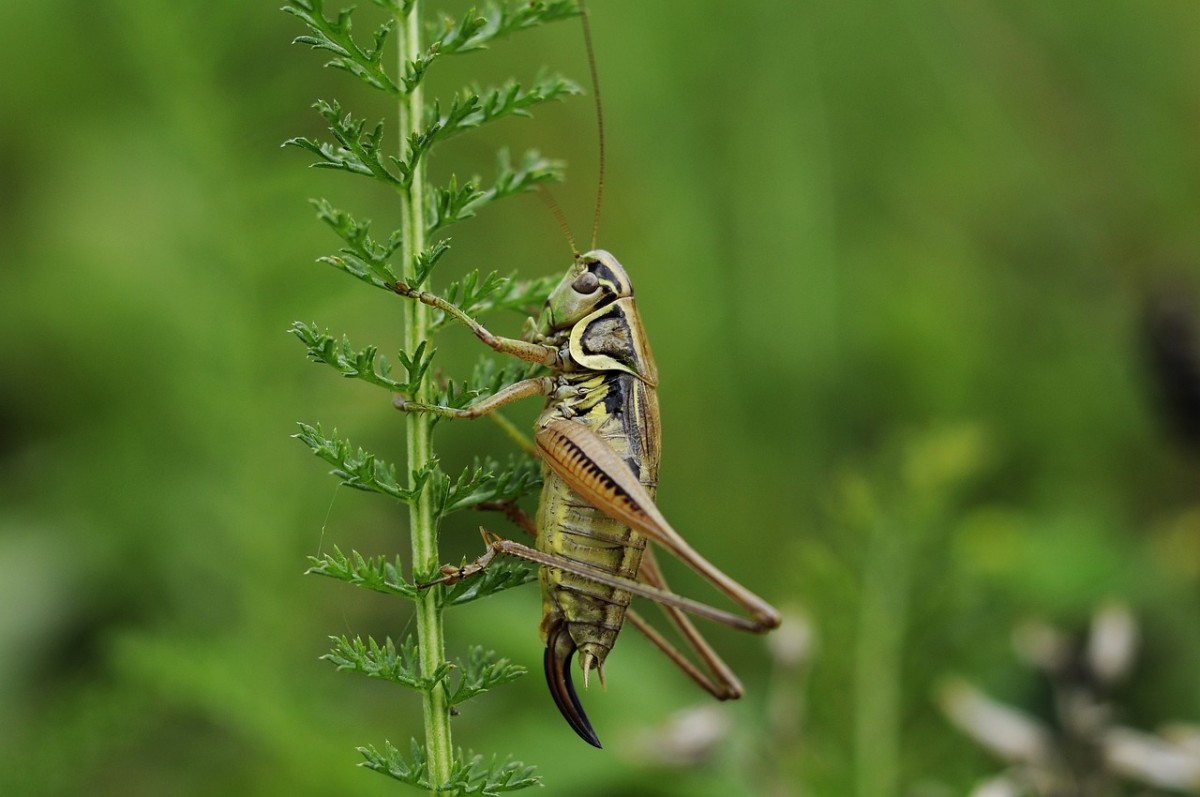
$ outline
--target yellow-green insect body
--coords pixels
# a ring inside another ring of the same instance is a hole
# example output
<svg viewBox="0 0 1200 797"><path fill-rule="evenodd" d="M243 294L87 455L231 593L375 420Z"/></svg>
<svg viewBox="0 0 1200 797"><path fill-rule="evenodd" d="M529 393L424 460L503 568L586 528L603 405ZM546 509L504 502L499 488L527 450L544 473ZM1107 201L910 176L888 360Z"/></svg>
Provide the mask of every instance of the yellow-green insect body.
<svg viewBox="0 0 1200 797"><path fill-rule="evenodd" d="M632 623L702 687L721 700L740 697L742 685L687 618L684 612L752 632L764 632L779 625L778 611L704 559L670 525L655 505L660 455L659 411L656 395L657 371L625 270L609 252L597 250L579 256L547 300L540 317L523 339L497 337L445 299L397 284L396 292L443 310L469 326L479 339L495 350L545 367L545 375L529 377L464 409L416 404L397 397L398 408L463 418L478 418L520 398L545 395L548 403L535 424L535 447L543 462L544 483L535 527L536 549L484 532L489 551L468 566L444 565L442 578L428 584L453 582L482 571L497 554L517 556L539 564L544 610L541 626L546 677L555 702L573 729L590 744L600 746L573 687L568 667L576 650L586 679L591 670L601 669L626 619ZM685 563L749 614L749 618L671 593L646 542L652 541ZM698 668L628 607L634 595L658 602L703 666Z"/></svg>
<svg viewBox="0 0 1200 797"><path fill-rule="evenodd" d="M564 423L579 424L601 439L626 466L651 498L656 494L660 441L656 367L633 299L631 283L620 265L609 252L594 251L581 256L549 298L533 339L566 346L554 390L536 424L540 440ZM603 664L616 641L632 596L629 591L596 582L591 578L545 566L539 576L543 595L542 639L546 642L545 667L552 695L570 724L588 741L597 743L572 687L568 670L572 654L578 649L585 680L593 668L603 677ZM626 579L636 580L646 542L643 536L583 497L545 461L537 524L537 550ZM607 489L609 480L584 454L566 455L578 478ZM559 436L560 444L570 452L572 443Z"/></svg>

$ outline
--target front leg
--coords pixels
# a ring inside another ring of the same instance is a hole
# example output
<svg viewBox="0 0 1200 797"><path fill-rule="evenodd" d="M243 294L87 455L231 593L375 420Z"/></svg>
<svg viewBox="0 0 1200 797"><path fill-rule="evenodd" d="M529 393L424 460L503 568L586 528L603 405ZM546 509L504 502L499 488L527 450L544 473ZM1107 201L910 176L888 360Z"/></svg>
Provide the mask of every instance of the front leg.
<svg viewBox="0 0 1200 797"><path fill-rule="evenodd" d="M442 311L468 326L481 341L497 352L513 356L521 360L558 369L562 365L557 347L518 339L496 336L453 304L438 296L411 288L403 283L398 282L393 286L396 293L416 300Z"/></svg>
<svg viewBox="0 0 1200 797"><path fill-rule="evenodd" d="M446 417L472 419L485 415L505 405L529 396L550 394L554 389L555 380L550 377L533 377L507 386L496 393L476 403L464 408L455 408L442 405L425 404L410 401L402 395L395 395L393 402L397 409L407 412L423 412Z"/></svg>

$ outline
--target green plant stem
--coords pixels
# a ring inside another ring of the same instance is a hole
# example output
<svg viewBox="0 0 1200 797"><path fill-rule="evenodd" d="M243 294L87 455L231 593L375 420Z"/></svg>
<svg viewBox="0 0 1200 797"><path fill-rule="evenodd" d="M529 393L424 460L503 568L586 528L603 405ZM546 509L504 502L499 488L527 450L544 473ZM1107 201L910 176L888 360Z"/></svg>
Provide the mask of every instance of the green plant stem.
<svg viewBox="0 0 1200 797"><path fill-rule="evenodd" d="M450 781L452 759L449 702L444 688L440 684L423 693L424 731L430 779L436 785ZM440 587L419 591L416 601L416 622L422 676L430 677L445 659L444 631L439 603ZM427 489L422 489L410 506L410 520L413 572L416 577L437 571L440 560L437 543L437 531L431 496ZM404 230L403 251L405 279L411 279L416 256L425 248L425 228L423 208L426 165L421 160L406 191L401 191L401 214ZM432 458L431 436L433 416L426 413L406 413L407 457L410 474L422 470ZM406 351L413 351L430 336L429 308L420 302L404 302L406 317L404 343ZM398 21L401 26L399 53L401 75L407 60L421 53L419 2L414 2L406 17ZM423 93L419 85L401 100L399 114L401 137L405 147L423 120ZM413 398L420 403L429 403L431 398L428 380L422 379Z"/></svg>

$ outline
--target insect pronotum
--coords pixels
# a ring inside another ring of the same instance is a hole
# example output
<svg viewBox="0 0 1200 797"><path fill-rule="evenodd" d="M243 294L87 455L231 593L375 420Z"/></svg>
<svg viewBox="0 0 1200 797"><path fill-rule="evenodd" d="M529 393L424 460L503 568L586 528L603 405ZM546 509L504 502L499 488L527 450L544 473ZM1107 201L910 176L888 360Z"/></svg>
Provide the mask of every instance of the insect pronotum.
<svg viewBox="0 0 1200 797"><path fill-rule="evenodd" d="M441 578L422 586L454 582L481 572L498 555L516 556L538 564L544 606L540 630L545 646L545 671L551 695L570 726L590 745L602 746L581 705L569 674L572 657L579 651L585 686L592 669L603 679L603 665L626 618L698 684L718 699L737 699L744 692L739 680L692 625L688 613L749 632L764 632L779 626L778 610L710 564L675 531L654 504L660 457L659 409L655 392L659 377L626 271L611 253L595 248L603 186L603 117L586 10L579 2L597 109L600 165L591 251L578 254L548 298L538 319L521 339L496 336L445 299L397 283L395 292L442 310L471 328L479 339L494 350L543 367L541 371L463 409L422 404L396 397L397 408L460 418L478 418L521 398L546 396L546 405L535 424L534 439L545 477L535 523L521 523L536 537L536 548L501 538L481 528L488 550L471 564L443 566ZM647 543L649 539L689 566L746 612L746 617L671 593ZM658 602L699 660L699 668L628 606L634 596Z"/></svg>

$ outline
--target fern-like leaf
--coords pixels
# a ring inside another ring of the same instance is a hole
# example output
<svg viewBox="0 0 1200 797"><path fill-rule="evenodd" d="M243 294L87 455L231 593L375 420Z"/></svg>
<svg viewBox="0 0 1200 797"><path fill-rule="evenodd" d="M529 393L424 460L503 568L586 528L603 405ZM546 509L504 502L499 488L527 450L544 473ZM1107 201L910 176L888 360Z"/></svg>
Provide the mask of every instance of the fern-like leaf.
<svg viewBox="0 0 1200 797"><path fill-rule="evenodd" d="M471 753L464 755L461 750L456 751L453 759L449 782L442 784L431 783L428 756L424 747L413 738L407 757L388 741L381 752L373 746L357 748L364 759L362 766L418 788L435 793L456 793L462 795L478 795L482 797L498 797L504 793L541 785L535 768L509 758L500 760L495 757L486 762L483 756Z"/></svg>
<svg viewBox="0 0 1200 797"><path fill-rule="evenodd" d="M452 670L450 662L442 662L434 672L427 676L421 674L417 643L410 635L398 648L390 637L381 644L369 637L364 641L360 636L351 640L344 636L330 638L334 644L330 652L322 657L336 666L338 670L352 671L398 684L415 690L427 692L438 686ZM494 683L500 683L506 672L502 665L507 665L506 659L495 662L482 662L475 665L478 673L477 682L483 683L490 677L495 678ZM469 681L464 688L465 672L459 679L460 688L470 689L475 684L476 680Z"/></svg>
<svg viewBox="0 0 1200 797"><path fill-rule="evenodd" d="M422 286L440 259L450 248L449 241L445 239L439 239L428 246L415 256L412 271L414 276L410 283L411 287L418 288Z"/></svg>
<svg viewBox="0 0 1200 797"><path fill-rule="evenodd" d="M416 587L405 580L401 574L401 564L398 556L391 561L382 556L367 558L353 550L348 558L336 545L333 554L326 554L316 557L309 557L310 566L306 573L334 578L372 591L412 598L416 597Z"/></svg>
<svg viewBox="0 0 1200 797"><path fill-rule="evenodd" d="M407 758L391 743L385 741L383 750L379 751L373 746L361 747L357 750L364 758L362 766L418 788L427 791L434 791L434 786L430 780L429 763L425 748L413 738L410 743L410 753Z"/></svg>
<svg viewBox="0 0 1200 797"><path fill-rule="evenodd" d="M544 158L537 152L531 150L524 154L519 166L514 167L507 152L501 151L498 156L497 175L491 188L483 189L478 180L472 180L460 188L453 177L446 187L432 189L426 199L426 224L433 231L472 217L483 207L502 198L534 190L540 183L561 182L564 168L561 161Z"/></svg>
<svg viewBox="0 0 1200 797"><path fill-rule="evenodd" d="M535 566L522 560L511 558L495 559L482 573L458 582L446 588L443 597L443 606L460 606L537 580L537 570Z"/></svg>
<svg viewBox="0 0 1200 797"><path fill-rule="evenodd" d="M411 503L434 473L439 472L436 460L431 460L426 467L412 474L412 488L403 486L396 480L396 468L360 448L353 447L348 440L326 437L319 426L300 424L301 431L293 436L306 444L319 457L336 467L332 472L348 486L361 490L381 493L406 503Z"/></svg>
<svg viewBox="0 0 1200 797"><path fill-rule="evenodd" d="M491 2L486 4L482 12L468 14L459 22L449 19L444 22L442 35L435 37L435 46L441 54L464 54L484 48L490 43L519 31L555 21L571 18L579 14L576 0L528 0L515 6Z"/></svg>
<svg viewBox="0 0 1200 797"><path fill-rule="evenodd" d="M559 75L539 75L528 89L522 87L518 82L511 80L500 86L485 91L475 87L464 88L455 96L444 114L439 103L435 101L428 109L426 123L427 127L436 129L438 139L445 139L507 116L529 116L529 110L537 105L582 93L582 89L575 83Z"/></svg>
<svg viewBox="0 0 1200 797"><path fill-rule="evenodd" d="M368 130L365 121L343 112L340 103L320 100L314 106L326 121L336 142L320 142L304 137L291 138L284 142L284 146L295 146L313 153L321 159L312 165L318 168L330 168L370 176L388 185L404 188L411 182L411 169L409 164L392 156L385 156L381 148L383 132L383 122L378 123ZM398 174L387 167L389 163L396 167Z"/></svg>
<svg viewBox="0 0 1200 797"><path fill-rule="evenodd" d="M409 382L401 382L391 378L391 366L379 356L376 347L368 346L361 350L355 350L346 336L337 339L317 329L314 324L295 322L289 331L305 344L310 359L330 366L344 377L359 379L395 392L407 393L412 392L413 385ZM432 354L423 358L424 343L412 357L402 354L401 361L410 372L416 370L419 378L428 367Z"/></svg>
<svg viewBox="0 0 1200 797"><path fill-rule="evenodd" d="M441 381L435 386L434 395L435 402L443 406L462 408L468 406L478 400L494 394L503 388L525 378L528 373L528 365L506 361L501 367L495 358L484 356L479 359L470 379L459 382L448 379Z"/></svg>
<svg viewBox="0 0 1200 797"><path fill-rule="evenodd" d="M370 220L358 221L350 214L334 207L325 200L313 200L319 219L327 224L346 244L337 257L322 257L319 261L332 265L374 286L390 291L398 279L390 266L390 260L402 244L402 233L398 230L393 231L385 242L376 242L369 234Z"/></svg>
<svg viewBox="0 0 1200 797"><path fill-rule="evenodd" d="M469 273L460 281L451 282L445 293L447 300L468 315L474 317L498 310L510 310L530 314L543 304L551 289L561 280L560 276L552 275L532 280L517 280L515 272L506 276L501 276L496 272L491 272L481 277L477 270ZM443 313L431 321L437 328L450 321Z"/></svg>
<svg viewBox="0 0 1200 797"><path fill-rule="evenodd" d="M309 27L312 34L298 37L293 42L332 52L334 57L325 66L341 69L353 75L374 88L396 95L401 90L386 72L382 65L385 44L394 26L394 20L389 20L378 28L372 38L372 44L364 49L356 44L351 34L351 9L344 9L332 20L324 15L323 0L289 0L282 10L299 18Z"/></svg>
<svg viewBox="0 0 1200 797"><path fill-rule="evenodd" d="M541 485L541 467L537 460L529 457L512 456L504 467L489 458L463 470L458 479L447 491L444 504L439 507L440 515L445 515L487 503L501 503L514 501L539 489Z"/></svg>
<svg viewBox="0 0 1200 797"><path fill-rule="evenodd" d="M516 680L527 672L526 668L514 664L505 658L500 658L495 651L485 650L479 646L471 646L466 660L458 659L455 662L457 677L449 694L450 705L458 705L498 685Z"/></svg>
<svg viewBox="0 0 1200 797"><path fill-rule="evenodd" d="M501 794L520 790L542 784L536 773L536 768L510 758L499 760L494 756L487 762L482 755L470 754L465 758L460 750L456 755L449 785L463 795L480 795L480 797L497 797Z"/></svg>

